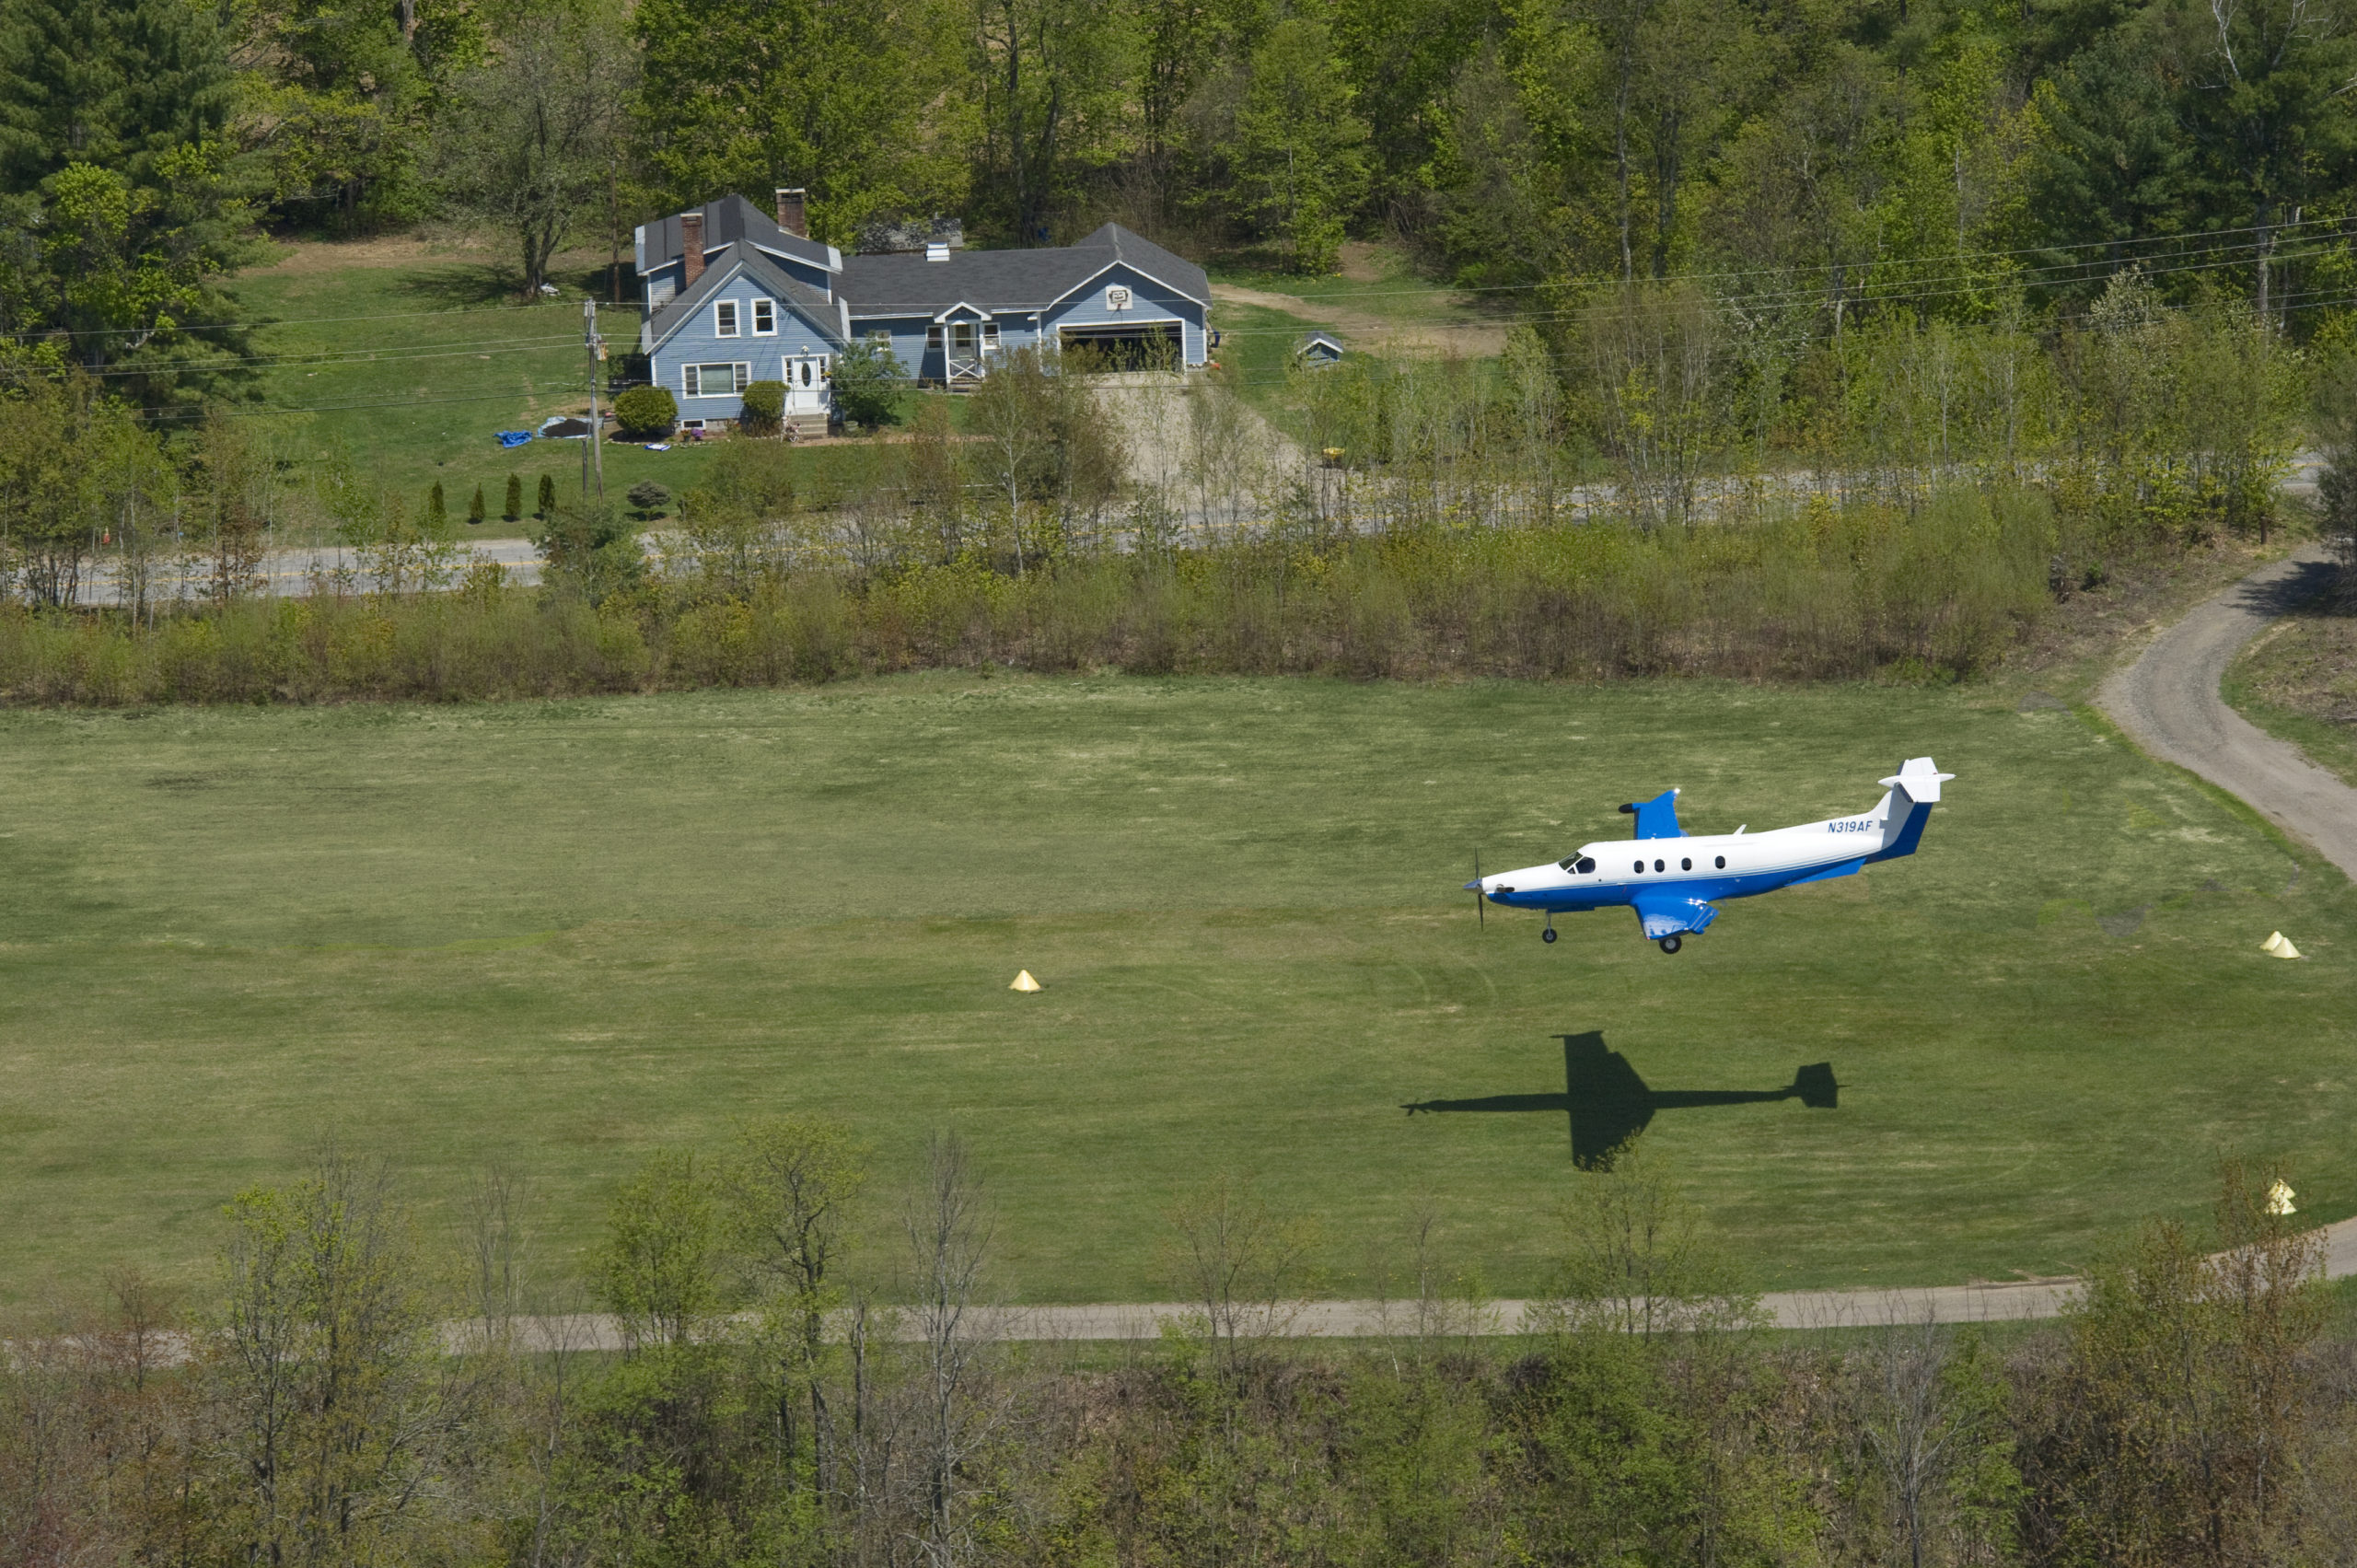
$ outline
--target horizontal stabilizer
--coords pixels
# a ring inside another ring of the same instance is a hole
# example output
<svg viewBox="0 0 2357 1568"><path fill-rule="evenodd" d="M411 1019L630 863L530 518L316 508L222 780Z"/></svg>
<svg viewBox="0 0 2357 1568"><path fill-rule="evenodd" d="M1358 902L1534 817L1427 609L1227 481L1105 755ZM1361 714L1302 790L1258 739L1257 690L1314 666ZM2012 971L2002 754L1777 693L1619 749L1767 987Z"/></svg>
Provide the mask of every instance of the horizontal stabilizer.
<svg viewBox="0 0 2357 1568"><path fill-rule="evenodd" d="M1673 787L1649 801L1626 804L1619 808L1621 813L1633 815L1637 819L1635 838L1642 839L1677 838L1687 836L1677 817L1676 803L1679 791Z"/></svg>
<svg viewBox="0 0 2357 1568"><path fill-rule="evenodd" d="M1938 772L1933 760L1927 757L1908 760L1898 773L1878 781L1885 788L1903 792L1914 804L1937 804L1941 798L1941 784L1955 778L1956 774Z"/></svg>

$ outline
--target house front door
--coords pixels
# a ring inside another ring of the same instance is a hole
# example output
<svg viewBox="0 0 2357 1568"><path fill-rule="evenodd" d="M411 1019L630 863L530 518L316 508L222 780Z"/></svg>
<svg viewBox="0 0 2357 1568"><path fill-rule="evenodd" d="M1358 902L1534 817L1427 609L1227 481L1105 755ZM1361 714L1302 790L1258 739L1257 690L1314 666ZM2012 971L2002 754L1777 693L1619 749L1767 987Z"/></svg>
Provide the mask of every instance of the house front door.
<svg viewBox="0 0 2357 1568"><path fill-rule="evenodd" d="M950 322L947 331L946 352L946 379L953 388L962 382L979 381L984 373L981 328L971 320Z"/></svg>
<svg viewBox="0 0 2357 1568"><path fill-rule="evenodd" d="M830 406L829 361L825 355L789 356L785 362L785 412L788 416L824 413Z"/></svg>

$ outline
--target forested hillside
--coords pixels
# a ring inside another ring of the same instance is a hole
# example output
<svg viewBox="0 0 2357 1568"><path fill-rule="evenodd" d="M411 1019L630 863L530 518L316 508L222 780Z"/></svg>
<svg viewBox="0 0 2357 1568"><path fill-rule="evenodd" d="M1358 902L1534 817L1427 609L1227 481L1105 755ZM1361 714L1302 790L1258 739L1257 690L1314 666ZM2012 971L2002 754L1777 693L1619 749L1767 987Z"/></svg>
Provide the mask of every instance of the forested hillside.
<svg viewBox="0 0 2357 1568"><path fill-rule="evenodd" d="M466 214L511 232L529 283L557 245L614 246L637 220L728 191L807 186L813 231L849 249L873 221L954 214L988 244L1066 239L1109 216L1195 256L1239 255L1316 275L1351 233L1403 237L1435 272L1547 324L1597 281L1702 278L1756 330L1830 334L1887 310L1970 319L2088 301L2120 266L2141 264L2172 298L2236 297L2298 337L2336 331L2357 134L2344 90L2357 62L2346 0L1943 5L1903 0L381 0L353 6L313 0L7 0L0 40L0 317L16 354L69 354L92 369L137 366L154 396L180 385L171 363L226 313L207 287L257 228L358 234Z"/></svg>
<svg viewBox="0 0 2357 1568"><path fill-rule="evenodd" d="M17 624L0 689L52 695L594 689L687 678L665 663L676 618L710 600L791 633L729 679L1005 656L1042 667L1834 674L1980 668L2054 599L2226 536L2265 542L2299 447L2321 449L2328 529L2357 517L2351 192L2357 188L2357 0L2088 0L1950 8L1907 0L0 0L0 584L29 606L71 610L100 582L152 632L157 598L229 610L292 540L445 554L373 582L447 586L452 515L521 522L528 476L537 528L590 501L588 482L485 468L493 402L516 409L521 356L572 352L563 310L473 316L404 297L292 320L337 344L300 368L238 276L282 240L460 235L498 247L493 292L514 303L570 288L634 304L631 229L719 194L804 188L813 232L842 247L954 217L975 246L1061 244L1112 218L1260 291L1214 301L1225 365L1147 421L1016 375L961 404L885 392L861 427L915 426L847 467L672 462L685 541L654 579L618 503L565 524L633 564L586 595L635 606L650 652L590 670L555 643L499 675L297 679L282 658L196 669ZM1323 287L1375 313L1446 296L1504 352L1465 361L1362 340L1338 371L1308 376L1288 355ZM482 406L478 425L392 453L383 428L303 422L390 401ZM306 373L398 350L434 314L438 367L338 403ZM1189 609L1158 584L1174 550L1244 552L1171 580L1275 610ZM1051 636L1037 607L1098 570L1116 595ZM1405 270L1322 285L1355 239ZM521 382L535 400L586 394L562 366ZM1665 524L1738 530L1691 547L1655 536ZM1468 599L1471 559L1505 573ZM935 608L907 622L893 592Z"/></svg>

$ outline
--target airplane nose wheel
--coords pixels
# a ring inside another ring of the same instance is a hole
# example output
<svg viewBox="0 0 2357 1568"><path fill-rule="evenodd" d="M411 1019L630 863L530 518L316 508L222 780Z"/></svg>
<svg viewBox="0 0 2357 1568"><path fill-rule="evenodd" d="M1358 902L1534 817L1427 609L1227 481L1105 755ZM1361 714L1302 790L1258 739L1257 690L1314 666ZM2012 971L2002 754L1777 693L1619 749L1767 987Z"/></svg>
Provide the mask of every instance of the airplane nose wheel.
<svg viewBox="0 0 2357 1568"><path fill-rule="evenodd" d="M1674 934L1659 938L1658 943L1661 949L1666 954L1674 955L1679 951L1682 946L1682 940L1680 935Z"/></svg>
<svg viewBox="0 0 2357 1568"><path fill-rule="evenodd" d="M1557 934L1550 924L1543 929L1541 934L1542 941L1549 944L1554 943L1557 939Z"/></svg>

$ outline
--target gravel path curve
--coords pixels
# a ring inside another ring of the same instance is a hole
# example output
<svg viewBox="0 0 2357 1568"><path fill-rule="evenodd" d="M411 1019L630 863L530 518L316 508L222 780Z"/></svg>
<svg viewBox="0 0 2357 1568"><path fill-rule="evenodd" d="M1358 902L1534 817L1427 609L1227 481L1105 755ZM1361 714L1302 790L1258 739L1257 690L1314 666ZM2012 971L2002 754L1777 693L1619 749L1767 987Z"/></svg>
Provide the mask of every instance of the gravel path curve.
<svg viewBox="0 0 2357 1568"><path fill-rule="evenodd" d="M2271 621L2322 589L2333 568L2325 550L2313 546L2252 574L2203 603L2156 636L2137 659L2104 682L2097 703L2140 747L2159 759L2180 765L2241 799L2294 838L2311 846L2352 879L2357 879L2357 791L2307 759L2295 746L2268 735L2226 705L2220 696L2220 680L2235 655Z"/></svg>

